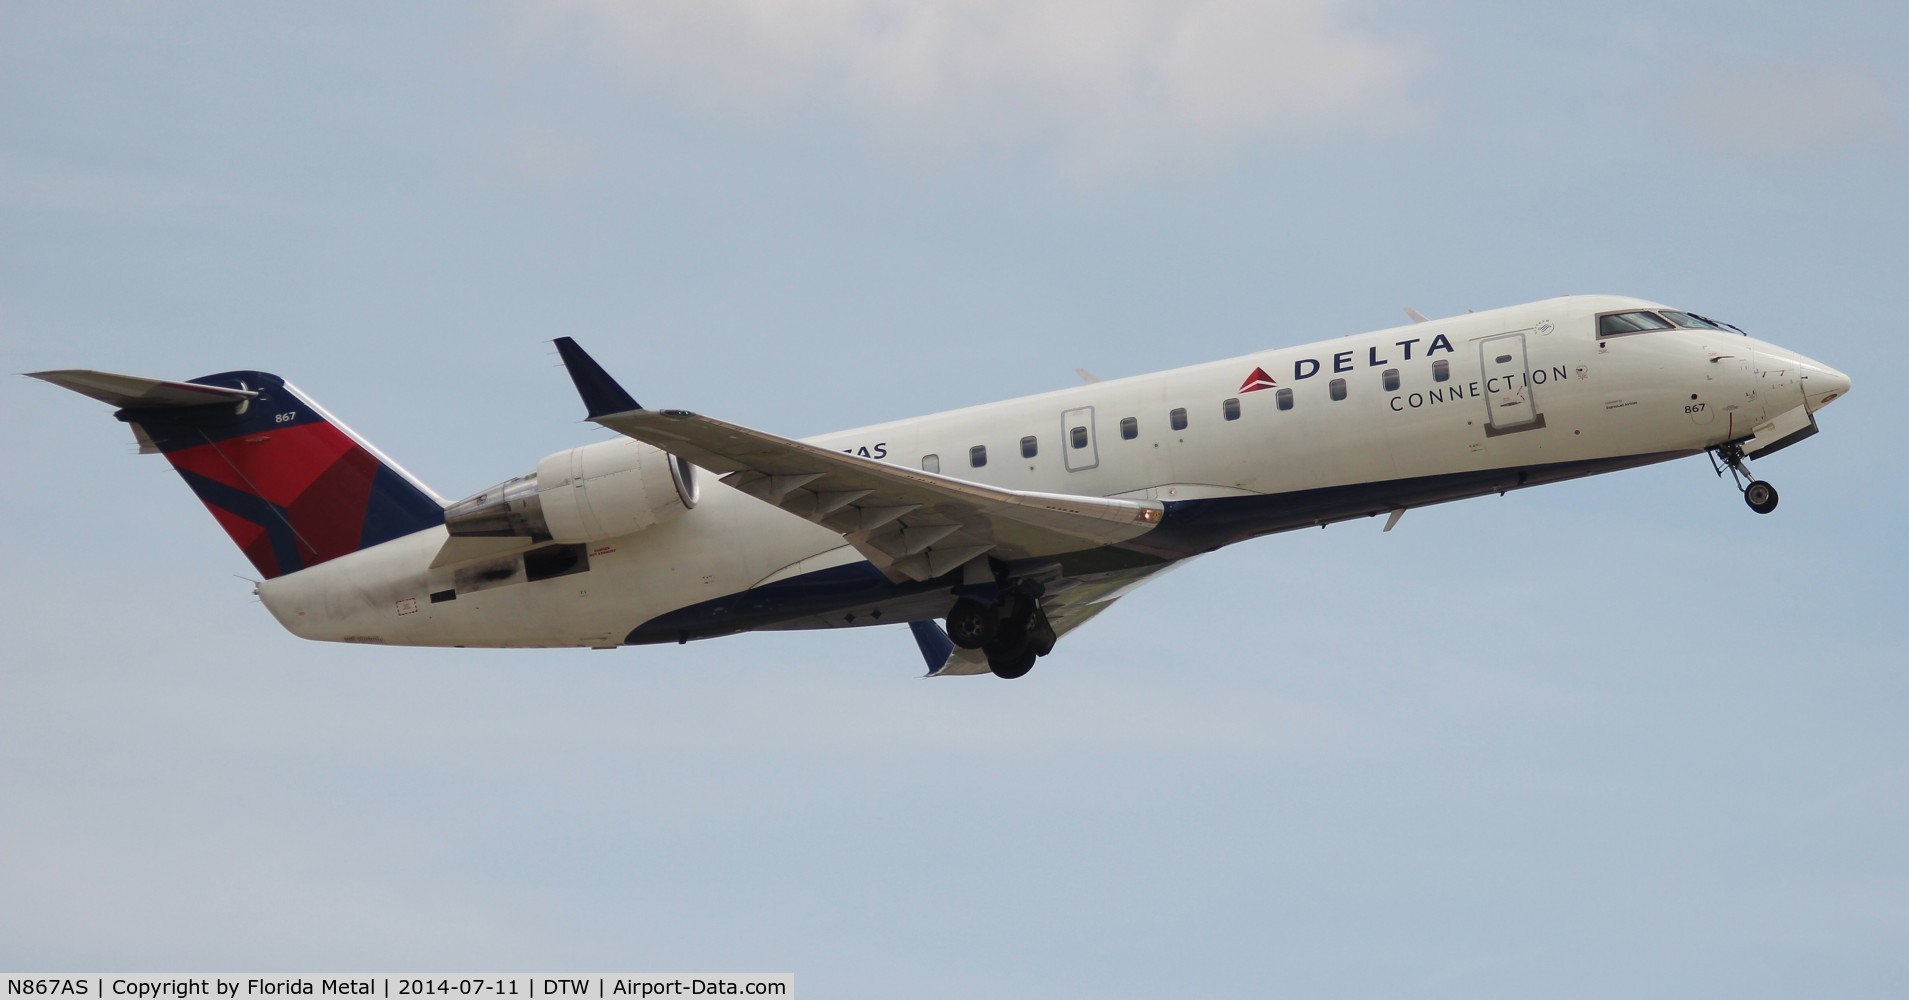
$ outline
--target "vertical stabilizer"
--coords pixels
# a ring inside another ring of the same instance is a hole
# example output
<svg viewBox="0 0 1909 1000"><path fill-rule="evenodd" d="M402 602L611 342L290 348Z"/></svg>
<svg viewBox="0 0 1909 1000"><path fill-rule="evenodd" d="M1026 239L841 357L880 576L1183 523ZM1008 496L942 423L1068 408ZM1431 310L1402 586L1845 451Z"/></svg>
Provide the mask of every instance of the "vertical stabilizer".
<svg viewBox="0 0 1909 1000"><path fill-rule="evenodd" d="M276 577L443 523L443 501L279 377L257 371L235 371L179 382L87 371L49 371L31 375L119 407L116 417L132 426L143 451L163 453L264 577Z"/></svg>

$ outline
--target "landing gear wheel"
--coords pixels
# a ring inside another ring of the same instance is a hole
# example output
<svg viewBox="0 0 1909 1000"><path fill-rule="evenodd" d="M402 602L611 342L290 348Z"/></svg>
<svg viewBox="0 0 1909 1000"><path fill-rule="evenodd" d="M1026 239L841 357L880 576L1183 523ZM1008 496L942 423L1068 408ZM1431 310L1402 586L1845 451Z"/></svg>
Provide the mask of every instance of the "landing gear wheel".
<svg viewBox="0 0 1909 1000"><path fill-rule="evenodd" d="M1002 589L990 604L969 597L962 597L955 602L946 617L947 632L952 643L967 649L981 649L985 654L991 672L1005 680L1023 677L1039 658L1052 650L1056 637L1039 603L1041 588L1039 582L1001 580Z"/></svg>
<svg viewBox="0 0 1909 1000"><path fill-rule="evenodd" d="M990 671L998 677L1005 679L1014 679L1022 677L1029 672L1039 656L1032 644L1024 643L1018 650L998 655L990 653L989 660Z"/></svg>
<svg viewBox="0 0 1909 1000"><path fill-rule="evenodd" d="M1778 506L1778 494L1774 487L1766 481L1754 479L1745 463L1745 452L1740 444L1731 443L1716 447L1713 451L1713 464L1719 476L1728 473L1741 491L1748 506L1758 514L1768 514Z"/></svg>
<svg viewBox="0 0 1909 1000"><path fill-rule="evenodd" d="M946 617L946 629L950 639L956 646L966 649L978 649L984 647L995 641L998 619L992 608L971 598L963 598L957 601Z"/></svg>

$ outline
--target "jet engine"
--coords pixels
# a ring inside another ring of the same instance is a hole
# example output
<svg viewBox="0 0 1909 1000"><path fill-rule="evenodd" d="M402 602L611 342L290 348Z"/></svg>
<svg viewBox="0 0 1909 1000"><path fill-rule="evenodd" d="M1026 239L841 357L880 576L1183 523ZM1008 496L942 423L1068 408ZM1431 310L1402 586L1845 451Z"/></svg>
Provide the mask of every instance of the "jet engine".
<svg viewBox="0 0 1909 1000"><path fill-rule="evenodd" d="M571 543L594 542L633 533L677 517L696 506L699 490L694 467L682 459L634 440L620 439L557 452L542 459L533 474L513 478L451 505L445 512L445 524L452 537L525 537Z"/></svg>

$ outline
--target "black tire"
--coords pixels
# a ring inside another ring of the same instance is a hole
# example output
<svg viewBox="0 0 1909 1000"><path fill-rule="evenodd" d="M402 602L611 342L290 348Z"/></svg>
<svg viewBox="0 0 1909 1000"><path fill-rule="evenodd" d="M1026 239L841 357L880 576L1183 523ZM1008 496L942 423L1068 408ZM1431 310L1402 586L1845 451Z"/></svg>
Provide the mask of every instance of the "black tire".
<svg viewBox="0 0 1909 1000"><path fill-rule="evenodd" d="M994 634L986 648L991 655L1000 652L1015 654L1023 647L1029 644L1027 624L1024 618L1010 614L1009 616L996 619Z"/></svg>
<svg viewBox="0 0 1909 1000"><path fill-rule="evenodd" d="M1768 482L1758 480L1750 483L1744 491L1744 497L1747 504L1752 510L1760 514L1767 514L1776 509L1779 500L1777 492Z"/></svg>
<svg viewBox="0 0 1909 1000"><path fill-rule="evenodd" d="M1031 644L1023 644L1019 650L999 655L991 654L989 658L990 671L998 677L1005 679L1014 679L1022 677L1030 671L1039 656Z"/></svg>
<svg viewBox="0 0 1909 1000"><path fill-rule="evenodd" d="M946 616L946 629L950 639L956 646L966 649L977 649L985 647L995 640L998 620L991 607L970 598L962 598L957 601Z"/></svg>

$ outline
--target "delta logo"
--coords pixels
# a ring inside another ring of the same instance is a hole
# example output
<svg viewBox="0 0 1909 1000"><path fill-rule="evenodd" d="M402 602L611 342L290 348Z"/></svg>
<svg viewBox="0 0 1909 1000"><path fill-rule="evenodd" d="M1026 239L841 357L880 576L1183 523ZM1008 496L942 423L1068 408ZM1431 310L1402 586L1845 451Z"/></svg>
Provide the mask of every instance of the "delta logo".
<svg viewBox="0 0 1909 1000"><path fill-rule="evenodd" d="M1242 394L1276 387L1276 381L1266 373L1262 367L1256 367L1244 381L1237 393Z"/></svg>

